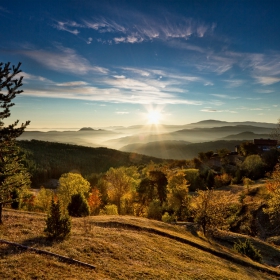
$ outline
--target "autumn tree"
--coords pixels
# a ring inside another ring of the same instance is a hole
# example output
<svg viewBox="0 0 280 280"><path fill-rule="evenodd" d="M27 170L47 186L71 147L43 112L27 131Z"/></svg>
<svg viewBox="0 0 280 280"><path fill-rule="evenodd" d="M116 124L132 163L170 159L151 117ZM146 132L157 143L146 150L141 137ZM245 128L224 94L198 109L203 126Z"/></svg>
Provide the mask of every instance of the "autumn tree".
<svg viewBox="0 0 280 280"><path fill-rule="evenodd" d="M266 186L269 192L270 196L267 202L267 208L264 209L264 212L268 214L272 223L276 224L278 227L280 220L280 164L277 164L271 176L271 178L267 181Z"/></svg>
<svg viewBox="0 0 280 280"><path fill-rule="evenodd" d="M90 192L88 198L88 204L90 208L90 214L98 215L99 209L101 205L102 204L100 191L96 188L93 188Z"/></svg>
<svg viewBox="0 0 280 280"><path fill-rule="evenodd" d="M227 229L229 225L229 218L231 214L230 212L233 204L237 203L232 195L227 192L216 191L212 189L204 191L200 190L197 192L197 196L194 197L191 202L191 209L194 215L194 219L197 224L202 228L204 235L208 232L216 228Z"/></svg>
<svg viewBox="0 0 280 280"><path fill-rule="evenodd" d="M50 207L52 199L54 195L54 193L52 190L42 187L38 193L37 194L35 200L35 205L36 209L37 209L44 212L48 211Z"/></svg>
<svg viewBox="0 0 280 280"><path fill-rule="evenodd" d="M11 124L7 125L4 124L4 120L11 116L10 108L15 105L12 101L16 96L24 91L18 89L22 86L23 77L18 78L18 74L22 71L20 70L21 62L16 66L10 67L10 63L5 63L7 64L0 63L0 106L1 110L0 115L0 223L2 223L2 211L3 205L12 202L11 193L16 189L20 190L22 188L30 184L29 174L27 172L22 163L22 157L19 151L19 149L16 143L16 138L22 134L30 122L27 121L18 126L19 121L18 120Z"/></svg>
<svg viewBox="0 0 280 280"><path fill-rule="evenodd" d="M137 171L136 167L121 167L119 168L111 168L107 171L104 179L107 184L107 189L109 200L109 202L116 205L118 209L118 213L123 214L129 214L132 210L133 197L135 193L139 175Z"/></svg>
<svg viewBox="0 0 280 280"><path fill-rule="evenodd" d="M185 178L185 173L181 170L177 171L175 171L170 173L168 176L168 184L167 189L168 193L167 195L168 207L174 211L175 217L176 215L179 219L183 219L187 217L189 208L189 199L188 186L189 188L188 182Z"/></svg>
<svg viewBox="0 0 280 280"><path fill-rule="evenodd" d="M89 192L90 186L89 182L85 179L80 174L76 173L66 173L61 176L59 180L59 184L57 192L58 196L61 201L63 205L64 209L66 209L71 200L72 196L72 195L80 193L81 194L85 195Z"/></svg>

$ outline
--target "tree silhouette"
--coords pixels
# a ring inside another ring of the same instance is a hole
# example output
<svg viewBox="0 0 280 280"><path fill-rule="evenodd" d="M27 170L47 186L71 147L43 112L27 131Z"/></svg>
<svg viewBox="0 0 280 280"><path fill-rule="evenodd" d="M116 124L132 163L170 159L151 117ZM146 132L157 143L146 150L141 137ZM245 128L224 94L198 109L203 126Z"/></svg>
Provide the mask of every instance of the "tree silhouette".
<svg viewBox="0 0 280 280"><path fill-rule="evenodd" d="M21 62L16 66L10 67L10 63L5 63L7 64L0 63L0 109L1 107L0 116L0 225L2 222L2 209L4 204L13 202L11 194L15 189L20 189L24 186L30 184L29 175L21 163L22 157L19 152L19 149L16 143L16 138L22 134L31 121L27 121L18 126L19 121L18 120L9 125L4 125L4 119L11 117L10 108L15 105L12 101L16 96L24 91L18 89L22 86L22 81L23 77L17 78L16 76L22 71L20 70Z"/></svg>

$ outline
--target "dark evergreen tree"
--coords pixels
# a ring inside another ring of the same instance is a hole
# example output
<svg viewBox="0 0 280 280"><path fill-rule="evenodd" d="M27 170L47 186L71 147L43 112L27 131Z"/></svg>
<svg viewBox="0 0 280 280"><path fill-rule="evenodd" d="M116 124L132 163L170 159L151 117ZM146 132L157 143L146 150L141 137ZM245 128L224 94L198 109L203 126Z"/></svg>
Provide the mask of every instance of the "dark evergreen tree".
<svg viewBox="0 0 280 280"><path fill-rule="evenodd" d="M71 221L69 216L63 216L61 210L59 201L55 202L53 198L52 200L50 209L46 222L46 226L45 230L44 230L48 237L49 238L54 240L55 239L64 239L70 234L71 230Z"/></svg>
<svg viewBox="0 0 280 280"><path fill-rule="evenodd" d="M167 195L167 187L168 181L165 174L161 171L157 170L154 170L149 172L149 176L152 183L156 188L157 190L158 197L161 203L161 204L166 201Z"/></svg>
<svg viewBox="0 0 280 280"><path fill-rule="evenodd" d="M20 62L17 67L14 66L10 67L10 63L5 63L7 64L0 63L0 109L1 107L0 116L0 223L2 223L2 211L3 205L12 202L11 193L16 189L20 189L25 186L30 184L29 174L27 172L22 163L22 157L19 152L16 142L16 138L20 136L30 122L28 121L18 126L19 121L18 120L9 125L4 125L4 119L5 119L11 116L10 109L15 104L11 101L18 95L24 91L18 89L22 86L22 81L23 77L18 78L17 75L21 72L20 68L21 64Z"/></svg>
<svg viewBox="0 0 280 280"><path fill-rule="evenodd" d="M76 217L80 217L89 216L90 212L90 209L88 203L83 194L80 193L72 195L71 200L67 208L70 216Z"/></svg>

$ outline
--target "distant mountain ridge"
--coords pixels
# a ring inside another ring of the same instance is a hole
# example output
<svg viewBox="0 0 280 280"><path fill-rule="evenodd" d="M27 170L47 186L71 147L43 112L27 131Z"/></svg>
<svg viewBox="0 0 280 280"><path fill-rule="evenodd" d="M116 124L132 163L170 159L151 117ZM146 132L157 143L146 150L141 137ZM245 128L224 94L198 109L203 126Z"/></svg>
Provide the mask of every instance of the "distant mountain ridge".
<svg viewBox="0 0 280 280"><path fill-rule="evenodd" d="M112 127L99 129L95 129L91 127L83 127L77 131L50 131L46 132L34 131L25 131L19 138L19 140L38 140L54 142L73 144L91 147L105 147L113 149L120 149L124 151L134 152L162 158L180 158L193 156L197 156L197 150L194 152L188 150L190 143L197 144L224 140L228 141L235 140L233 141L252 140L255 138L269 138L272 130L277 124L247 121L245 122L229 122L214 120L205 120L200 122L183 125L138 125L127 127Z"/></svg>

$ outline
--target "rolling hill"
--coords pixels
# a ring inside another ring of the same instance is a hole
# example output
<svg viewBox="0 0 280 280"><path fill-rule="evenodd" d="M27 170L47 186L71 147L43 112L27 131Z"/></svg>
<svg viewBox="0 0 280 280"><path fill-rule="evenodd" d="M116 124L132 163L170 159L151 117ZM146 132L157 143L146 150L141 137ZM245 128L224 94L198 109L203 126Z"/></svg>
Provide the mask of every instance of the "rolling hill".
<svg viewBox="0 0 280 280"><path fill-rule="evenodd" d="M265 257L262 264L254 262L248 258L234 252L231 248L213 240L209 242L181 226L171 225L162 222L127 216L97 216L85 218L72 218L72 232L69 238L62 242L51 242L46 239L43 233L46 215L27 212L4 210L5 222L1 227L0 236L0 264L1 268L0 275L1 279L124 279L194 279L207 280L211 279L244 280L264 280L279 279L280 271L274 267L279 263L280 253L279 249L268 244L254 239L254 244L265 253L270 252L274 259L272 263L269 256ZM23 245L50 252L89 264L94 265L95 270L79 264L63 262L59 258L42 254L37 254L31 251L20 249L11 244L6 244L1 240L14 242ZM236 234L228 234L227 239L237 240L240 236Z"/></svg>
<svg viewBox="0 0 280 280"><path fill-rule="evenodd" d="M227 140L229 141L221 140L216 141L212 141L199 143L190 143L183 141L166 141L152 142L145 144L139 144L141 143L127 145L121 148L121 151L138 153L164 159L174 159L178 160L185 159L191 159L198 156L198 152L206 152L211 150L215 152L220 149L227 149L230 151L234 151L236 145L238 145L243 141L237 140Z"/></svg>

